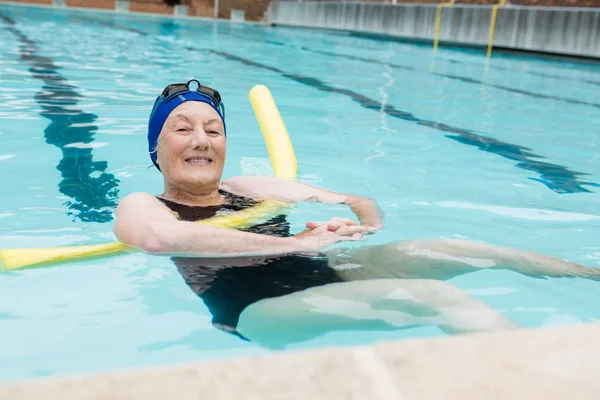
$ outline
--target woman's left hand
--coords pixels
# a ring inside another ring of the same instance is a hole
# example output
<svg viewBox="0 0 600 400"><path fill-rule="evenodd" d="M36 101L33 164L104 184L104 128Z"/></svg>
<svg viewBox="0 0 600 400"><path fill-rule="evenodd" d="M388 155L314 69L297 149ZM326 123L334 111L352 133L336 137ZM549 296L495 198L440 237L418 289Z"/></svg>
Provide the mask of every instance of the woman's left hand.
<svg viewBox="0 0 600 400"><path fill-rule="evenodd" d="M315 229L324 225L327 225L327 229L340 235L350 235L356 238L360 238L365 234L371 233L371 228L367 226L359 226L358 222L352 220L347 218L332 218L331 220L324 222L307 222L305 226L309 229Z"/></svg>

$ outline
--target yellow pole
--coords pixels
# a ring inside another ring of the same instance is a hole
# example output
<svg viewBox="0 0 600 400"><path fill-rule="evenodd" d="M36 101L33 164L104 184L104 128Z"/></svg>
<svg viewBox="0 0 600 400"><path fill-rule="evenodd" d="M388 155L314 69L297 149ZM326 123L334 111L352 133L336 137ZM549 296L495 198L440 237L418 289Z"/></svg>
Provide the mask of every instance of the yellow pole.
<svg viewBox="0 0 600 400"><path fill-rule="evenodd" d="M489 36L488 40L487 55L486 53L487 59L491 57L494 38L496 21L498 8L504 6L505 4L505 0L501 0L498 4L494 5L492 12L492 14L490 24Z"/></svg>
<svg viewBox="0 0 600 400"><path fill-rule="evenodd" d="M433 48L433 52L436 53L437 51L438 46L439 42L439 36L441 24L441 19L443 7L454 4L451 2L452 1L444 3L440 3L437 8L436 22L435 27L434 41Z"/></svg>

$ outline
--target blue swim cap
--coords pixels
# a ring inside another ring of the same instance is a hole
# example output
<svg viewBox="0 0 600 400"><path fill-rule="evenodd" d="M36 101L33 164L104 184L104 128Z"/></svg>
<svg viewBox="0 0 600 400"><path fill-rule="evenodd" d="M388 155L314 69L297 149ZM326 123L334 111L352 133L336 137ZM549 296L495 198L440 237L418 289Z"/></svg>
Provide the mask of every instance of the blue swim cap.
<svg viewBox="0 0 600 400"><path fill-rule="evenodd" d="M159 96L156 100L155 104L149 119L148 130L148 146L151 160L160 172L160 168L157 162L157 155L156 148L158 144L158 139L163 126L170 113L179 105L187 101L194 101L203 102L210 105L219 115L223 122L224 128L226 134L224 114L222 110L219 106L219 104L215 104L215 99L198 91L189 90L188 92L180 93L165 101L163 96Z"/></svg>

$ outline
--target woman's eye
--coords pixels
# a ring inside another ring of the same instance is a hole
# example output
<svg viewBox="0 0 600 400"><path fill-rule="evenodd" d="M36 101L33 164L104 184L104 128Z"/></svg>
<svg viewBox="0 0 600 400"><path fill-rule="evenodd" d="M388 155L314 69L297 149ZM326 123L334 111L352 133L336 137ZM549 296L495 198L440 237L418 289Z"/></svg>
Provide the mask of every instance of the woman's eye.
<svg viewBox="0 0 600 400"><path fill-rule="evenodd" d="M175 130L178 132L186 132L190 130L188 127L181 127Z"/></svg>

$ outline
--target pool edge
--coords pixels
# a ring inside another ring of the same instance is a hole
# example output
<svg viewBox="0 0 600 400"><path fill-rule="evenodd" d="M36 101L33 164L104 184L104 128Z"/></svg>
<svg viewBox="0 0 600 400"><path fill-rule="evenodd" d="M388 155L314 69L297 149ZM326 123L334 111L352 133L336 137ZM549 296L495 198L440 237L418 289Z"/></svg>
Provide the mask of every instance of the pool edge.
<svg viewBox="0 0 600 400"><path fill-rule="evenodd" d="M384 342L368 346L314 349L271 354L237 359L126 370L100 374L28 380L0 385L0 397L13 400L30 399L164 399L168 398L187 399L205 398L226 399L308 399L424 399L433 398L456 399L470 398L501 399L529 398L560 399L570 397L581 399L596 398L600 388L597 372L600 368L600 324L585 324L575 326L516 330L496 333L465 335L431 339L416 339L398 342Z"/></svg>

